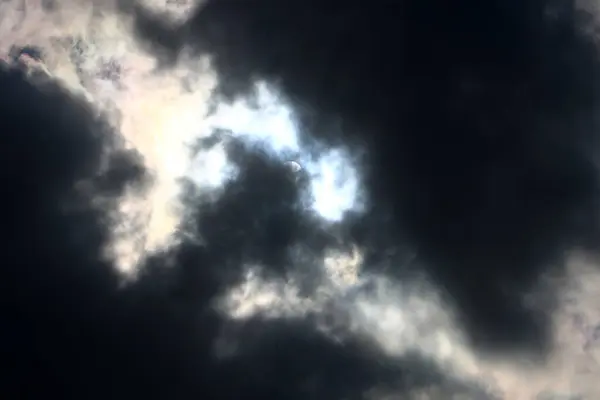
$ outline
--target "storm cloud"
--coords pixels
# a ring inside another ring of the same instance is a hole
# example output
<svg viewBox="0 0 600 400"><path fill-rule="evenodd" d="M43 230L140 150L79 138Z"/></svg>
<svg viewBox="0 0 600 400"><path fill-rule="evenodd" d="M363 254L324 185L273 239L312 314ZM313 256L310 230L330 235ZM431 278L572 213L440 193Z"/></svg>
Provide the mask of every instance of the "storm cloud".
<svg viewBox="0 0 600 400"><path fill-rule="evenodd" d="M7 393L20 395L181 397L326 399L449 398L460 394L472 399L531 398L551 382L593 394L584 383L570 384L552 376L563 367L552 364L557 346L556 315L563 313L572 269L574 251L595 257L598 229L596 148L597 62L594 15L567 2L476 3L406 2L383 8L347 4L207 1L178 15L129 1L95 8L119 23L100 23L92 35L71 35L66 45L78 84L61 78L47 42L32 56L32 65L8 58L0 71L3 166L3 300L7 317L6 362L12 366ZM569 314L568 320L592 347L595 321ZM134 277L123 279L118 236L126 237L124 254L135 270ZM147 197L153 211L127 214ZM113 28L127 39L104 39ZM595 263L586 262L586 271L595 277ZM32 38L20 49L38 49ZM302 167L292 177L289 162ZM128 57L127 46L144 56ZM54 7L43 12L59 15Z"/></svg>

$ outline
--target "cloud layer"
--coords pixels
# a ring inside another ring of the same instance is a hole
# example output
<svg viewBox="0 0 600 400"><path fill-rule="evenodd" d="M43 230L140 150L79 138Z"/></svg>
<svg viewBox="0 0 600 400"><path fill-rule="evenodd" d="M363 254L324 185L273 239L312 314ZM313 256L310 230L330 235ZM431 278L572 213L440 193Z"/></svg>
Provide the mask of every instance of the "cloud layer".
<svg viewBox="0 0 600 400"><path fill-rule="evenodd" d="M0 8L0 43L7 56L0 71L4 204L3 276L8 337L3 348L11 373L5 393L25 398L51 394L63 397L188 397L324 399L531 399L543 390L596 395L592 377L598 372L595 296L598 183L596 158L597 52L593 35L594 17L550 2L464 4L451 8L440 2L403 2L396 11L341 5L207 2L197 5L121 2L76 2L44 8L41 1L5 2ZM13 57L24 45L41 50L31 59ZM291 172L290 160L302 168Z"/></svg>

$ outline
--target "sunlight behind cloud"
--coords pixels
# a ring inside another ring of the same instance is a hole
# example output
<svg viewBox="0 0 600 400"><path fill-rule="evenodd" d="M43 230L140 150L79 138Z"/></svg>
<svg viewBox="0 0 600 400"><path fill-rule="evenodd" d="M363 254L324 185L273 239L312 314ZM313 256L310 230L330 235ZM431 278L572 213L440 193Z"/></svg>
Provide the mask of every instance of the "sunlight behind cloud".
<svg viewBox="0 0 600 400"><path fill-rule="evenodd" d="M360 157L351 147L329 147L301 127L292 107L285 102L274 87L264 82L256 83L254 98L218 104L214 113L208 113L217 79L208 60L182 54L173 66L159 71L156 59L134 40L130 21L107 11L113 1L69 1L59 5L53 15L47 15L39 6L42 0L29 0L29 15L5 1L0 4L0 49L4 55L12 44L34 44L46 49L45 65L53 76L109 114L129 145L140 152L152 177L152 184L144 193L132 192L123 199L115 223L110 252L124 276L134 275L146 255L172 246L174 237L182 218L179 208L180 178L190 178L200 190L217 199L225 184L239 177L239 167L228 158L226 141L235 140L260 150L282 164L296 161L307 180L304 204L327 225L341 222L348 213L363 213L367 206ZM363 276L363 248L346 253L330 249L324 259L308 260L323 269L323 277L309 297L303 294L294 276L270 280L260 274L260 266L247 266L241 284L224 293L217 306L223 314L236 321L259 315L269 318L302 318L309 314L317 317L318 329L337 340L347 337L361 337L394 358L416 351L458 376L500 386L510 399L529 400L546 387L568 391L571 386L586 387L573 377L594 383L600 374L600 345L592 340L599 312L596 300L600 296L597 270L584 261L571 266L569 294L572 298L564 299L555 319L556 340L561 343L546 365L536 368L480 358L472 352L457 328L451 311L444 307L434 289L422 282L397 283L385 276ZM226 132L224 142L191 156L190 148L196 140L211 134L216 128ZM156 12L168 11L177 20L184 19L193 2L182 8L161 0L148 0ZM113 62L121 66L116 77L110 78L98 72ZM597 387L588 387L588 393L597 394ZM193 81L195 85L182 85L183 81Z"/></svg>
<svg viewBox="0 0 600 400"><path fill-rule="evenodd" d="M233 138L244 142L263 151L282 162L295 161L307 172L310 180L308 198L314 212L327 222L340 222L346 212L352 211L359 212L364 210L364 200L357 159L348 148L336 148L326 149L313 137L301 131L300 125L296 122L293 110L279 99L275 90L265 83L257 83L255 93L256 98L251 102L245 99L240 99L231 104L218 105L216 112L206 121L209 127L227 132ZM217 173L216 181L226 182L232 175ZM194 175L202 173L196 169ZM301 141L300 135L306 136Z"/></svg>

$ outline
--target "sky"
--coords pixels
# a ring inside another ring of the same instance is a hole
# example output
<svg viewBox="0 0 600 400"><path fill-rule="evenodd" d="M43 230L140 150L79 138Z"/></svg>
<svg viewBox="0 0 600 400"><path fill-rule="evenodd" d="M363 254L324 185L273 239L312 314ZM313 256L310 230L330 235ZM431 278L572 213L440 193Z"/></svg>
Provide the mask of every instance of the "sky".
<svg viewBox="0 0 600 400"><path fill-rule="evenodd" d="M334 399L592 399L598 396L594 377L600 373L600 275L597 270L599 183L597 156L598 58L594 5L564 1L478 2L464 0L454 7L437 0L403 1L390 8L360 4L202 1L72 1L11 0L0 3L0 133L2 197L2 311L6 318L1 358L8 372L0 382L5 397L119 398Z"/></svg>

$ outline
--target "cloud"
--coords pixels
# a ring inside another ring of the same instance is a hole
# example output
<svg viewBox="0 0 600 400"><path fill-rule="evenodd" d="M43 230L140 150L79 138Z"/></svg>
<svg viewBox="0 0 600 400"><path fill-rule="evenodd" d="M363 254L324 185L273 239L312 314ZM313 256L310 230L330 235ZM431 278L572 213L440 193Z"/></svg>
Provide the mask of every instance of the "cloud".
<svg viewBox="0 0 600 400"><path fill-rule="evenodd" d="M307 203L322 219L331 222L340 222L348 212L359 212L365 209L365 200L360 187L360 176L357 165L360 161L359 154L353 156L350 149L342 147L330 148L303 133L290 107L286 105L283 99L278 99L276 90L263 83L258 83L253 94L253 105L243 101L220 105L208 119L207 124L209 129L218 131L224 139L243 141L248 146L257 149L283 164L289 161L297 161L308 175L309 187L304 195ZM217 154L212 155L211 162L201 161L205 164L219 165L219 171L212 171L208 174L204 173L202 178L212 178L227 179L235 173L232 167L216 160ZM225 151L221 146L218 151Z"/></svg>
<svg viewBox="0 0 600 400"><path fill-rule="evenodd" d="M6 190L2 198L3 240L0 246L2 254L2 280L5 284L2 294L7 340L3 345L4 363L12 366L8 385L2 389L25 396L53 384L58 391L66 389L67 381L60 383L54 373L70 373L76 370L69 365L67 353L83 351L69 359L74 362L87 351L92 351L92 326L101 327L113 308L111 299L119 282L107 252L112 223L110 213L115 207L117 197L127 188L143 184L144 171L136 154L122 149L117 135L112 128L89 104L73 95L44 75L28 78L26 70L2 62L0 66L0 119L2 123L1 145L3 150L1 179ZM33 365L40 366L37 390L28 384L34 373ZM56 368L44 363L45 359L50 361ZM80 372L82 378L92 372Z"/></svg>
<svg viewBox="0 0 600 400"><path fill-rule="evenodd" d="M361 166L363 190L369 197L369 211L342 223L343 238L365 249L364 269L402 279L416 270L428 277L454 311L470 343L484 353L533 352L547 357L553 345L553 315L559 312L560 284L544 296L544 303L527 301L538 290L545 276L566 279L569 256L575 250L596 251L598 188L595 123L598 103L597 73L598 53L592 35L594 18L570 2L559 5L553 2L497 3L476 4L468 1L452 8L440 2L405 2L396 6L396 13L384 8L345 5L283 4L272 2L254 4L207 1L182 25L170 24L141 10L136 14L137 36L164 57L185 48L210 57L220 79L216 89L225 98L234 99L251 94L257 81L271 82L295 110L298 130L332 147L340 143L359 144L366 156ZM342 129L326 129L338 120Z"/></svg>
<svg viewBox="0 0 600 400"><path fill-rule="evenodd" d="M470 385L456 384L431 367L413 368L411 359L381 361L388 358L349 339L340 344L315 328L309 315L298 315L286 320L267 320L257 315L238 322L221 313L214 303L233 283L243 280L243 266L254 261L273 271L289 264L289 247L316 227L305 223L304 210L292 207L299 197L285 165L240 142L229 149L241 174L224 187L218 201L205 203L191 191L189 208L198 210L193 238L203 237L202 245L184 238L179 245L149 256L135 283L123 284L110 249L120 202L129 190L142 190L148 181L138 153L128 148L109 120L82 96L72 93L49 75L30 76L27 69L5 64L0 79L3 94L0 100L3 126L2 143L5 153L2 177L6 194L2 197L4 214L3 282L9 283L2 292L6 326L3 364L11 366L4 392L25 397L51 393L62 396L95 394L105 396L141 395L194 397L218 392L225 398L263 397L359 398L377 386L384 390L428 391L431 386L457 386L451 390L472 391ZM277 375L281 363L290 366Z"/></svg>
<svg viewBox="0 0 600 400"><path fill-rule="evenodd" d="M594 117L596 52L589 38L575 28L573 15L536 5L473 5L450 9L443 4L403 3L399 14L346 4L329 9L307 4L236 4L211 1L165 12L162 5L125 2L96 6L95 13L62 9L30 13L22 27L10 30L10 45L40 47L42 63L4 67L1 85L3 131L6 237L2 250L6 260L7 361L13 366L9 390L20 395L198 397L217 392L222 398L416 398L533 398L542 389L592 391L572 368L580 341L558 348L556 340L569 341L574 332L586 332L586 348L591 348L594 319L588 305L596 272L593 262L578 267L565 255L573 249L595 250L596 184ZM30 23L37 18L52 27L52 38L41 37ZM66 35L57 21L69 14L77 21ZM297 177L290 176L289 160L303 166ZM582 313L574 326L569 325L574 312Z"/></svg>
<svg viewBox="0 0 600 400"><path fill-rule="evenodd" d="M22 70L6 66L1 75L3 136L3 182L7 193L3 198L5 240L2 245L4 282L10 283L2 293L7 313L3 362L10 364L8 393L26 397L46 393L66 396L90 394L107 396L136 395L170 396L177 392L186 397L218 392L228 399L257 395L264 398L295 397L315 394L319 398L338 398L344 395L357 396L387 376L395 386L403 364L381 367L379 357L350 344L336 344L312 328L303 318L287 321L261 321L259 317L243 324L230 323L209 307L212 297L227 285L243 262L254 259L280 266L289 235L284 231L299 224L286 209L277 210L271 218L261 215L255 206L285 207L294 194L284 166L270 165L268 160L241 149L238 158L243 178L226 188L220 200L201 213L199 232L204 234L207 245L201 247L187 241L168 253L153 255L136 283L123 287L106 250L111 238L111 216L126 188L143 184L144 172L134 152L124 149L116 131L82 98L78 98L47 77L45 82L31 83ZM214 346L232 329L242 341L235 358L220 359ZM440 381L434 372L407 372L424 380L417 387ZM280 362L295 366L289 372L274 376ZM245 233L253 240L243 239L238 230L254 226L256 230ZM175 263L172 269L163 268L171 259Z"/></svg>
<svg viewBox="0 0 600 400"><path fill-rule="evenodd" d="M350 129L312 132L322 140L362 141L370 157L368 188L381 204L393 204L394 211L388 226L416 249L433 278L449 292L473 330L474 340L493 343L540 343L544 328L519 305L518 295L531 288L539 274L550 265L562 262L561 254L574 244L582 243L592 234L597 192L594 156L583 149L597 140L592 133L597 99L593 80L597 57L590 37L586 37L574 12L548 15L550 4L466 5L452 10L441 4L402 3L400 15L345 5L330 9L307 5L284 6L268 3L258 6L208 1L181 27L166 26L138 15L139 36L152 41L144 32L168 32L179 39L158 45L165 47L192 46L211 55L219 75L221 93L233 95L247 93L256 77L275 82L292 102L309 117L327 121L337 114Z"/></svg>

